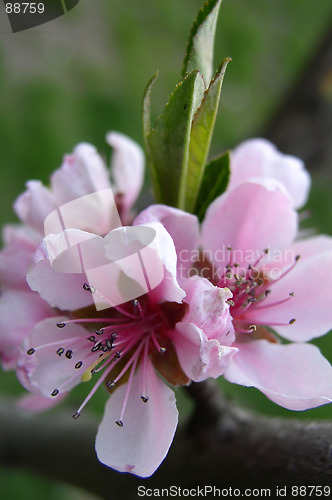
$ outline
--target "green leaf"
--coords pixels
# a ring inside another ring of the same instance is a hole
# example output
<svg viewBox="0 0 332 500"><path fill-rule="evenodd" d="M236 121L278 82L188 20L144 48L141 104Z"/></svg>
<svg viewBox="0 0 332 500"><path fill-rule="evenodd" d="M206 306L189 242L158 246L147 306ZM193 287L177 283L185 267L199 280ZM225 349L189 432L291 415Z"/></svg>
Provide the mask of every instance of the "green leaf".
<svg viewBox="0 0 332 500"><path fill-rule="evenodd" d="M209 205L220 195L226 190L230 175L230 153L227 152L221 156L214 159L206 166L196 205L195 212L201 222L204 219L205 213Z"/></svg>
<svg viewBox="0 0 332 500"><path fill-rule="evenodd" d="M147 136L147 149L156 199L157 202L163 203L183 209L185 202L186 182L187 174L190 136L191 126L193 117L204 95L204 83L199 71L194 71L176 86L175 90L171 95L168 103L153 128Z"/></svg>
<svg viewBox="0 0 332 500"><path fill-rule="evenodd" d="M189 37L183 67L182 77L195 70L199 70L207 86L208 86L213 74L213 63L214 41L217 19L221 3L221 0L208 0L199 12L197 18L192 27Z"/></svg>
<svg viewBox="0 0 332 500"><path fill-rule="evenodd" d="M213 132L219 104L221 89L226 68L230 59L226 58L221 64L214 79L211 82L209 87L206 91L200 106L197 111L192 122L189 150L189 156L186 185L185 210L192 212L195 207L198 194L202 180L211 142Z"/></svg>
<svg viewBox="0 0 332 500"><path fill-rule="evenodd" d="M143 140L148 162L150 163L149 143L147 138L151 130L151 99L150 99L152 88L158 76L158 70L152 78L151 78L146 86L143 96L142 105L142 113L143 135ZM154 185L157 180L153 177L155 177L155 171L151 168L151 172L153 183Z"/></svg>

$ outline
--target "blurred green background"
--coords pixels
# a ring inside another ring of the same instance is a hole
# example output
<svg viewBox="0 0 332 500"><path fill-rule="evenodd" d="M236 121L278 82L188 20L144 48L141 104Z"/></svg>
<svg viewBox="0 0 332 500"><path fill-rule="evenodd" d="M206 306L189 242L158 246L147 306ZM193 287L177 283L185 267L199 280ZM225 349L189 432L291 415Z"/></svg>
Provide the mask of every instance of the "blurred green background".
<svg viewBox="0 0 332 500"><path fill-rule="evenodd" d="M141 99L146 82L159 68L159 77L152 94L152 115L158 115L179 78L188 32L203 0L80 0L79 5L67 14L45 25L12 35L6 14L1 10L0 39L0 160L1 182L0 211L1 224L16 220L12 207L14 200L23 191L26 180L35 178L47 183L51 172L60 165L63 155L70 152L77 143L83 141L91 142L109 159L110 151L103 140L108 130L119 130L142 144L141 119ZM261 132L315 50L328 27L332 17L332 3L328 0L224 0L218 25L215 52L215 64L228 55L232 58L225 77L221 105L211 151L217 153ZM28 500L38 498L65 500L88 500L94 498L90 494L23 473L1 468L0 473L0 495L3 500L18 498ZM313 187L308 206L311 215L305 224L332 235L331 199L332 179L330 170L316 168L313 172ZM247 406L272 415L313 418L332 418L331 405L299 414L279 408L253 389L243 389L221 381L225 392ZM0 392L7 394L20 393L21 389L13 374L2 373L0 377ZM316 342L332 362L332 335ZM100 394L96 400L101 409L106 395Z"/></svg>

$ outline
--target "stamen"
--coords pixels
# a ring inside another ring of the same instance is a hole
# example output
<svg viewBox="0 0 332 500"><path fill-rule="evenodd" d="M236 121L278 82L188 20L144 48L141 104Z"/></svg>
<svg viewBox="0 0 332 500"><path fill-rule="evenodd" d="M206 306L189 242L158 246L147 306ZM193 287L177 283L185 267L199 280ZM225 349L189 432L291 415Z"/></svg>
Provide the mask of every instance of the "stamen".
<svg viewBox="0 0 332 500"><path fill-rule="evenodd" d="M160 345L155 335L154 330L152 330L150 331L152 340L155 346L160 353L164 353L166 350L166 348L160 346Z"/></svg>
<svg viewBox="0 0 332 500"><path fill-rule="evenodd" d="M266 304L260 305L256 307L255 306L255 310L259 310L266 309L270 307L279 306L279 305L289 301L290 300L291 300L294 295L290 293L288 297L284 299L282 299L278 301Z"/></svg>
<svg viewBox="0 0 332 500"><path fill-rule="evenodd" d="M57 323L57 327L60 328L64 328L66 325L66 323L64 322L60 323Z"/></svg>
<svg viewBox="0 0 332 500"><path fill-rule="evenodd" d="M141 396L141 398L144 403L148 402L149 398L145 396Z"/></svg>
<svg viewBox="0 0 332 500"><path fill-rule="evenodd" d="M78 412L77 412L71 417L74 419L76 419L80 417L80 413Z"/></svg>
<svg viewBox="0 0 332 500"><path fill-rule="evenodd" d="M77 362L75 365L75 369L78 369L82 367L83 362L81 361Z"/></svg>
<svg viewBox="0 0 332 500"><path fill-rule="evenodd" d="M146 394L146 373L148 354L148 348L149 346L148 337L145 342L143 354L142 367L142 382L143 380L142 394Z"/></svg>
<svg viewBox="0 0 332 500"><path fill-rule="evenodd" d="M34 348L30 348L27 352L28 355L33 355L35 353L35 349Z"/></svg>
<svg viewBox="0 0 332 500"><path fill-rule="evenodd" d="M103 374L100 377L94 386L81 405L77 411L77 413L79 413L80 414L82 410L85 406L87 403L95 393L105 379L108 375L112 369L113 367L112 363L110 363L110 364Z"/></svg>
<svg viewBox="0 0 332 500"><path fill-rule="evenodd" d="M52 393L51 392L51 396L55 397L56 396L59 394L59 390L58 389L54 389Z"/></svg>
<svg viewBox="0 0 332 500"><path fill-rule="evenodd" d="M35 351L42 349L60 345L62 344L65 345L72 342L82 341L82 337L80 336L75 336L77 337L72 337L67 339L63 339L45 344L39 346L35 348ZM57 354L59 354L58 351L63 348L61 347L62 348L58 349ZM29 351L31 350L30 348Z"/></svg>
<svg viewBox="0 0 332 500"><path fill-rule="evenodd" d="M115 422L119 427L123 427L123 422L120 420L119 420Z"/></svg>
<svg viewBox="0 0 332 500"><path fill-rule="evenodd" d="M71 359L73 354L73 351L71 350L67 350L65 356L67 359Z"/></svg>
<svg viewBox="0 0 332 500"><path fill-rule="evenodd" d="M125 410L128 400L129 394L132 384L133 378L135 371L137 363L138 357L138 355L135 355L130 372L129 378L127 384L125 395L122 406L120 417L118 421L116 422L118 426L120 424L117 422L121 422L123 427L123 418ZM141 346L142 348L142 343Z"/></svg>
<svg viewBox="0 0 332 500"><path fill-rule="evenodd" d="M134 307L138 309L140 317L143 318L144 318L144 314L143 309L140 303L137 299L133 299L135 300L132 300L132 303Z"/></svg>
<svg viewBox="0 0 332 500"><path fill-rule="evenodd" d="M59 348L56 353L60 356L64 353L64 349L63 348Z"/></svg>
<svg viewBox="0 0 332 500"><path fill-rule="evenodd" d="M296 319L294 318L290 320L289 323L291 325L295 323Z"/></svg>
<svg viewBox="0 0 332 500"><path fill-rule="evenodd" d="M269 249L267 248L263 250L263 252L251 266L251 269L256 267L263 259L269 252ZM249 266L248 267L249 269Z"/></svg>

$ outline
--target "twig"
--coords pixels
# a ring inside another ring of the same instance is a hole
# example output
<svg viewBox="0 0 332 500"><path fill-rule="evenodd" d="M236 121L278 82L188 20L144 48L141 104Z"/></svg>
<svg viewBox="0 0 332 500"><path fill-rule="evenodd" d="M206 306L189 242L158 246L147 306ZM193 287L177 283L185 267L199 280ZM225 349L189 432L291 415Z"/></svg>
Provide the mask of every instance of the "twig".
<svg viewBox="0 0 332 500"><path fill-rule="evenodd" d="M78 421L73 421L67 409L46 415L24 415L17 409L12 401L0 400L0 459L2 466L24 468L86 489L107 499L122 500L137 498L138 486L142 485L146 488L166 488L172 485L183 488L211 485L220 488L255 488L268 487L272 490L278 486L309 485L332 485L332 422L321 421L311 422L294 419L268 418L237 408L228 402L224 401L212 381L200 384L192 384L188 391L198 400L197 409L190 421L180 425L169 453L162 465L152 477L144 480L127 474L118 473L101 465L97 460L94 449L94 440L98 423L97 419L85 415Z"/></svg>
<svg viewBox="0 0 332 500"><path fill-rule="evenodd" d="M308 168L323 167L330 168L332 160L332 144L331 140L332 128L332 19L325 35L320 41L317 49L307 63L294 85L289 91L276 113L260 135L272 140L283 152L301 157L306 163Z"/></svg>

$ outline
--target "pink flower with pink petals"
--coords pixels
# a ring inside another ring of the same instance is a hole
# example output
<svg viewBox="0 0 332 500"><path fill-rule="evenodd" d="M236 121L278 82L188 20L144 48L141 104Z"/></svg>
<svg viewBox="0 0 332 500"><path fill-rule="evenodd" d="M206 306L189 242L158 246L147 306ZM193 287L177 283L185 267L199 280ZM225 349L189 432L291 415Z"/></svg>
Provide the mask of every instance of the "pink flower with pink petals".
<svg viewBox="0 0 332 500"><path fill-rule="evenodd" d="M291 198L293 207L297 209L302 207L307 200L311 183L310 173L305 169L303 161L296 157L279 152L272 143L264 139L257 138L245 141L237 146L231 153L231 174L228 189L229 190L238 185L249 181L259 183L272 179L281 190Z"/></svg>
<svg viewBox="0 0 332 500"><path fill-rule="evenodd" d="M191 237L191 245L184 249L181 244L182 237L187 239L196 232L197 222L193 217L173 208L157 205L148 208L137 217L136 223L146 223L157 220L163 224L173 237L175 245L179 248L178 275L180 281L191 275L197 274L206 277L215 287L230 290L232 297L228 300L235 333L234 341L230 345L238 349L223 372L226 379L237 384L256 387L277 404L293 410L302 410L332 402L332 368L316 346L304 342L327 333L332 325L332 310L330 306L330 283L332 279L332 237L320 236L297 241L298 228L297 213L293 210L293 199L281 190L279 184L270 179L260 179L258 183L252 181L235 186L215 200L208 209L201 227L201 235L196 247ZM186 236L182 235L185 220Z"/></svg>
<svg viewBox="0 0 332 500"><path fill-rule="evenodd" d="M231 346L235 338L228 304L231 294L229 290L214 286L205 278L193 277L183 281L180 287L177 279L177 255L172 238L160 223L147 224L154 229L159 245L158 257L164 267L164 278L157 286L138 299L101 311L96 311L92 296L100 292L84 282L84 274L75 275L76 279L68 279L68 275L56 272L49 266L47 254L43 252L43 242L39 254L27 275L28 282L52 307L66 312L39 322L24 339L18 363L18 377L28 389L45 397L56 399L78 384L99 377L73 417L77 419L86 404L101 385L105 385L111 394L96 439L96 451L100 461L113 468L146 477L152 474L164 458L172 441L177 424L178 415L173 391L161 380L160 375L172 385L187 385L191 380L200 381L210 377L218 377L225 371L237 349ZM104 237L105 249L116 231L125 231L127 228L117 228ZM53 245L61 244L61 234L52 238ZM119 284L109 280L109 292Z"/></svg>
<svg viewBox="0 0 332 500"><path fill-rule="evenodd" d="M6 225L3 232L4 248L0 254L0 278L2 295L0 303L0 356L4 369L15 369L18 348L22 340L36 323L53 314L49 304L41 299L40 295L32 292L26 281L27 271L34 258L35 253L44 236L44 220L56 208L68 202L97 191L112 188L122 220L126 224L132 217L130 210L142 186L144 171L144 157L141 148L130 139L120 133L112 132L107 135L107 141L113 148L111 168L113 183L110 178L110 174L97 150L90 144L83 143L76 146L72 154L65 156L62 166L52 174L49 188L34 180L27 183L27 190L19 196L14 205L15 211L23 225ZM87 231L105 234L111 229L104 215L103 206L95 207L95 222L92 227L85 227ZM11 321L14 315L16 322Z"/></svg>

